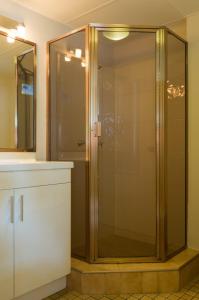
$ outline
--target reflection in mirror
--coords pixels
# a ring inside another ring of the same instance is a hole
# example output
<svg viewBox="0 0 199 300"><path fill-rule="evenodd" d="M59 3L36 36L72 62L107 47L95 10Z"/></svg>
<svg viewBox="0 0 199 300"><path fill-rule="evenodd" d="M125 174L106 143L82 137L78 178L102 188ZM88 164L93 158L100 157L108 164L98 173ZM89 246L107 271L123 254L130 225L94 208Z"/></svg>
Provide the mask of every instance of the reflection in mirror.
<svg viewBox="0 0 199 300"><path fill-rule="evenodd" d="M0 38L0 151L35 151L35 74L35 46L33 43L24 41L19 39L13 40L11 44L8 41L6 35L1 33Z"/></svg>

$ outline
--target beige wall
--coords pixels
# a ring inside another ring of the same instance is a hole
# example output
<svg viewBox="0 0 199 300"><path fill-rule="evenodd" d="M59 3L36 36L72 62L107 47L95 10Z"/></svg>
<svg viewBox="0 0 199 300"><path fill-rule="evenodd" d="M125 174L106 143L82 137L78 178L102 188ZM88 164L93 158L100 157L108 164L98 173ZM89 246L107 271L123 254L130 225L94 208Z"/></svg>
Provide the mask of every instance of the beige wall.
<svg viewBox="0 0 199 300"><path fill-rule="evenodd" d="M188 58L189 70L189 186L188 225L188 245L193 248L199 249L199 13L192 15L187 18L187 34L189 45L189 54Z"/></svg>
<svg viewBox="0 0 199 300"><path fill-rule="evenodd" d="M25 23L27 30L26 38L36 43L37 45L37 130L37 159L45 159L46 149L46 84L46 43L47 41L56 37L61 34L65 33L69 29L64 25L60 24L22 7L16 4L4 0L0 0L1 13L11 18L16 19L20 21ZM14 158L14 152L13 155Z"/></svg>

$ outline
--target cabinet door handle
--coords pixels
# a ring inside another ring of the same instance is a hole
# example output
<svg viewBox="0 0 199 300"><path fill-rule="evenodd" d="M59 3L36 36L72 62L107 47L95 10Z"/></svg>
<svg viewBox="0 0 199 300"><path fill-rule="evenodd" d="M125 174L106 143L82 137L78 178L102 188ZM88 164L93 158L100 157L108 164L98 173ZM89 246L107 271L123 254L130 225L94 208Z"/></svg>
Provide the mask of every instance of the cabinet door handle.
<svg viewBox="0 0 199 300"><path fill-rule="evenodd" d="M10 199L10 223L12 223L13 225L14 221L14 196L11 196Z"/></svg>
<svg viewBox="0 0 199 300"><path fill-rule="evenodd" d="M22 194L20 197L20 214L19 212L20 217L20 221L23 222L24 218L23 205L24 207L24 197Z"/></svg>

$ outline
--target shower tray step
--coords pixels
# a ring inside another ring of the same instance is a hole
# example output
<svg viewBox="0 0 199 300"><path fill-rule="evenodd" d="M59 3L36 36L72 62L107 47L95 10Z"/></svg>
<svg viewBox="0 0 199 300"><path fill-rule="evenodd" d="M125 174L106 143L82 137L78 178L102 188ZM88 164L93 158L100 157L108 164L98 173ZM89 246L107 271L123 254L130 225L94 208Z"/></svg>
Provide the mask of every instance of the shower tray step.
<svg viewBox="0 0 199 300"><path fill-rule="evenodd" d="M196 276L199 275L199 251L191 249L187 249L165 262L157 263L137 263L115 264L92 264L73 258L72 259L72 271L68 278L69 289L70 288L82 294L117 294L140 293L164 293L177 292Z"/></svg>

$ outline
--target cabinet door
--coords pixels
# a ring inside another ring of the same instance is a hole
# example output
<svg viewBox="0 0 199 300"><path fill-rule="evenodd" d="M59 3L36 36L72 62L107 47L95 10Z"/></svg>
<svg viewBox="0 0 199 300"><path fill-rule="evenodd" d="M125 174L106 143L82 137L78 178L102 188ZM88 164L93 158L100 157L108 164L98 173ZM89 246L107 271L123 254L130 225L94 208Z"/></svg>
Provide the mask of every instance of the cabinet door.
<svg viewBox="0 0 199 300"><path fill-rule="evenodd" d="M14 205L13 190L0 190L0 299L9 300L13 298L13 290L14 286L13 283L14 261L13 257L14 251L14 245L13 240L14 235L13 231L14 227L13 223L14 221L13 216L14 209Z"/></svg>
<svg viewBox="0 0 199 300"><path fill-rule="evenodd" d="M62 277L70 272L70 188L70 184L57 184L54 185L26 188L15 190L16 211L15 230L15 297L19 296Z"/></svg>

